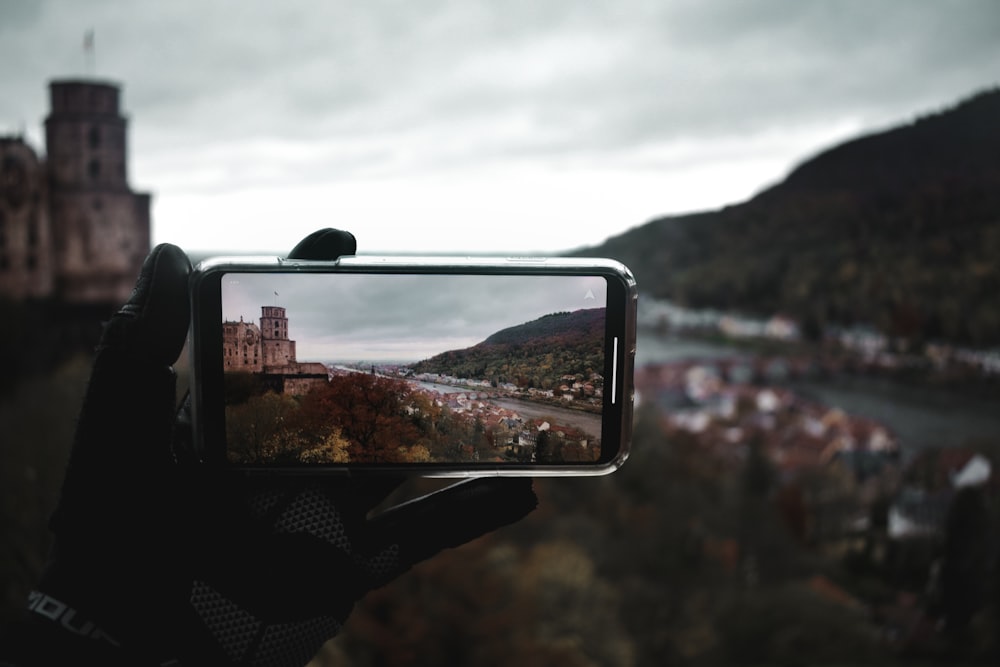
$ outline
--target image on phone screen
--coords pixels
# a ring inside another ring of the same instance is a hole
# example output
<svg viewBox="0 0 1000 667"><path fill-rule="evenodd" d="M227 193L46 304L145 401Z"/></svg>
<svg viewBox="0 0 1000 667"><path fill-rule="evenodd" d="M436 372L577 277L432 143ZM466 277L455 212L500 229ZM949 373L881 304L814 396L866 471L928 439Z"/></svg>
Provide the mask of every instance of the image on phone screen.
<svg viewBox="0 0 1000 667"><path fill-rule="evenodd" d="M241 465L410 464L499 465L506 464L588 464L601 457L602 413L605 392L613 390L606 362L607 279L601 276L385 274L357 273L248 273L226 273L221 280L223 386L225 399L225 453L228 463Z"/></svg>

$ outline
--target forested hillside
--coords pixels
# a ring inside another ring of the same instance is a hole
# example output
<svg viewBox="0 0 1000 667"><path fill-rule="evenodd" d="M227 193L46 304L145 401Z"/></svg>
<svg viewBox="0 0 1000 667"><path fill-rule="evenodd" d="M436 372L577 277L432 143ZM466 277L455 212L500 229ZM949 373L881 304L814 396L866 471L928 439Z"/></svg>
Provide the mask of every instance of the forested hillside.
<svg viewBox="0 0 1000 667"><path fill-rule="evenodd" d="M445 352L417 364L412 368L419 373L429 372L476 379L487 379L496 383L510 382L521 386L548 389L558 386L561 376L568 374L588 375L603 371L603 345L605 308L595 308L571 312L552 313L532 321L496 332L480 343L469 348Z"/></svg>
<svg viewBox="0 0 1000 667"><path fill-rule="evenodd" d="M713 307L765 316L781 312L799 319L807 333L818 334L826 325L873 324L885 333L918 341L930 339L980 346L1000 344L1000 154L1000 90L990 90L969 98L953 108L918 119L913 123L846 142L802 163L785 180L743 203L714 211L656 219L593 248L583 249L573 254L609 256L623 261L634 270L642 293L693 307Z"/></svg>

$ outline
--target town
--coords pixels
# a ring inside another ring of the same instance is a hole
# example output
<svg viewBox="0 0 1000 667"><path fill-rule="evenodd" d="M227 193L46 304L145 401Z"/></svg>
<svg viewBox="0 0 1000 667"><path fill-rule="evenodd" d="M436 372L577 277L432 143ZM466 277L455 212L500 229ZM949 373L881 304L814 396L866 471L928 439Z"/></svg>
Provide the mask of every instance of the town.
<svg viewBox="0 0 1000 667"><path fill-rule="evenodd" d="M392 364L299 362L296 341L290 337L291 326L285 306L261 306L260 321L223 321L221 343L227 407L227 449L232 462L257 463L268 461L372 462L376 459L397 462L435 462L450 463L476 461L556 464L597 460L601 453L603 376L597 372L555 374L559 382L551 388L534 387L531 381L518 382L458 377L443 373L415 372L410 365ZM371 435L390 421L398 428L382 428L381 443Z"/></svg>
<svg viewBox="0 0 1000 667"><path fill-rule="evenodd" d="M982 574L979 570L957 574L947 555L957 549L989 564L993 547L962 532L963 522L975 521L1000 495L992 442L932 446L914 450L887 424L805 396L790 388L789 377L813 377L826 371L817 368L815 358L756 354L743 349L739 354L685 358L644 364L636 371L637 411L655 415L656 429L671 449L688 452L712 471L712 477L736 479L757 490L792 542L806 553L821 557L831 570L835 564L880 591L878 595L818 576L810 584L819 595L844 608L865 611L884 644L898 650L926 650L940 640L941 620L955 614L950 601ZM704 557L751 586L758 576L750 548L736 536L712 535L699 528L697 540Z"/></svg>
<svg viewBox="0 0 1000 667"><path fill-rule="evenodd" d="M527 463L581 461L595 460L601 455L600 418L603 377L596 373L587 378L577 375L564 375L559 388L545 390L532 387L520 387L513 383L494 383L484 379L460 378L440 373L415 373L405 364L383 364L343 363L327 365L331 374L369 373L377 376L402 380L437 406L473 423L475 428L494 449L502 452L501 459ZM481 451L467 444L466 459L482 460ZM543 453L547 445L551 452Z"/></svg>
<svg viewBox="0 0 1000 667"><path fill-rule="evenodd" d="M854 324L849 326L828 326L813 335L820 341L843 350L868 366L889 373L901 371L922 370L938 376L959 376L965 379L970 376L987 379L1000 377L1000 348L980 349L964 347L941 341L927 341L921 346L914 346L912 341L892 338L869 325ZM687 336L716 336L731 340L757 340L792 345L803 342L805 338L801 324L782 314L762 318L708 309L688 309L665 300L643 299L638 314L639 325L653 332L670 332Z"/></svg>

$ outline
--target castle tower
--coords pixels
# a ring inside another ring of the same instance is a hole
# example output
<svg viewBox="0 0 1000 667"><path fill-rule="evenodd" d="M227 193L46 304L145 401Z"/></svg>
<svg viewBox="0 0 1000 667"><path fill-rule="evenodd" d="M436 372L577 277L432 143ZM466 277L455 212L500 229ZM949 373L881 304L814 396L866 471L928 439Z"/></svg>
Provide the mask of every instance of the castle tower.
<svg viewBox="0 0 1000 667"><path fill-rule="evenodd" d="M262 306L262 310L260 330L263 350L263 362L265 366L281 366L296 363L295 341L289 340L288 321L285 308L276 306Z"/></svg>
<svg viewBox="0 0 1000 667"><path fill-rule="evenodd" d="M144 258L150 248L150 195L131 192L127 181L126 120L119 112L119 88L109 83L75 80L63 80L50 83L51 111L45 122L55 289L57 295L69 302L120 302L128 297Z"/></svg>
<svg viewBox="0 0 1000 667"><path fill-rule="evenodd" d="M52 289L50 234L45 174L44 167L33 149L19 137L0 137L0 295L15 299L48 297Z"/></svg>

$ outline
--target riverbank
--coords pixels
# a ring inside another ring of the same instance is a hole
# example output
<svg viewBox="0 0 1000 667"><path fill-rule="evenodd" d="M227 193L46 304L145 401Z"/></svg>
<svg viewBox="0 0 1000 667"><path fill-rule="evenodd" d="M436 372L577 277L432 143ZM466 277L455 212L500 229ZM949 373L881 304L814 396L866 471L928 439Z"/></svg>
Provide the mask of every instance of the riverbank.
<svg viewBox="0 0 1000 667"><path fill-rule="evenodd" d="M799 339L787 341L751 337L735 338L712 332L693 332L682 334L668 334L654 327L644 327L639 330L637 349L637 366L647 363L659 363L673 359L705 358L754 359L782 359L801 374L808 374L818 378L849 376L877 378L907 385L915 385L964 395L973 399L984 398L1000 401L1000 374L977 357L946 346L929 344L922 349L904 350L878 349L841 343L837 341L810 342Z"/></svg>
<svg viewBox="0 0 1000 667"><path fill-rule="evenodd" d="M884 367L848 353L800 343L784 346L769 342L766 346L699 337L689 338L662 335L650 330L642 330L638 339L636 367L668 364L701 365L732 381L776 386L790 390L811 401L880 422L895 434L905 455L909 456L930 447L957 447L973 444L1000 447L1000 412L996 408L1000 384L991 378L968 378L965 382L955 374L936 374L931 370Z"/></svg>

